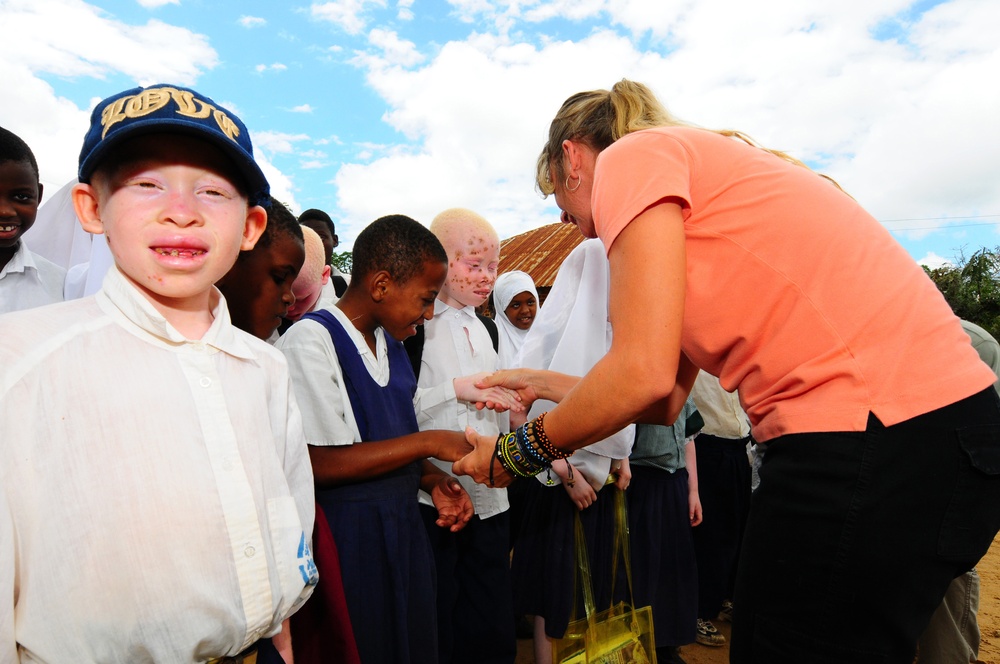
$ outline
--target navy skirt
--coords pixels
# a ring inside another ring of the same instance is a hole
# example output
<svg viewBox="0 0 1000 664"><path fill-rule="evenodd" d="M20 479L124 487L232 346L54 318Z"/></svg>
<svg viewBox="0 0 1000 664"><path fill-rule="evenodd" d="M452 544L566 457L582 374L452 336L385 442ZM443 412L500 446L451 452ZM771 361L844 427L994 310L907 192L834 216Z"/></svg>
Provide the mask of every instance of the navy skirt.
<svg viewBox="0 0 1000 664"><path fill-rule="evenodd" d="M436 610L436 582L434 561L416 499L420 479L414 472L405 472L356 484L317 491L317 499L328 519L339 553L346 600L361 661L365 664L436 664L438 660Z"/></svg>
<svg viewBox="0 0 1000 664"><path fill-rule="evenodd" d="M685 468L672 473L658 469L632 465L632 479L627 492L634 594L637 607L652 605L655 639L658 647L684 645L694 641L698 606L698 574L688 507L688 475Z"/></svg>

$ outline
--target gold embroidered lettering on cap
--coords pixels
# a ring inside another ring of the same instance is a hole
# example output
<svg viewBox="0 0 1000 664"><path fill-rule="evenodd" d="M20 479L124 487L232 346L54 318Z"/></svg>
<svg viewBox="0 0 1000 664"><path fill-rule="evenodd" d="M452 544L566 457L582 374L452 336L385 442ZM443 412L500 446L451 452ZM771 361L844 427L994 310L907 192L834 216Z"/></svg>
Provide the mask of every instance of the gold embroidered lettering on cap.
<svg viewBox="0 0 1000 664"><path fill-rule="evenodd" d="M215 108L203 100L196 98L191 92L178 90L170 88L173 97L178 107L178 114L194 118L207 118Z"/></svg>
<svg viewBox="0 0 1000 664"><path fill-rule="evenodd" d="M223 112L219 110L215 110L214 117L221 130L231 139L235 141L238 136L240 131L238 126Z"/></svg>
<svg viewBox="0 0 1000 664"><path fill-rule="evenodd" d="M101 123L104 128L102 134L102 140L111 126L125 119L126 116L123 114L122 110L129 97L124 97L111 103L103 110Z"/></svg>
<svg viewBox="0 0 1000 664"><path fill-rule="evenodd" d="M170 87L144 89L140 94L126 97L116 100L103 110L101 124L103 128L102 140L112 126L126 119L139 118L162 109L173 99L177 107L177 114L198 119L208 118L211 114L219 127L231 140L236 141L240 132L239 128L225 113L206 101L195 97L193 93Z"/></svg>
<svg viewBox="0 0 1000 664"><path fill-rule="evenodd" d="M142 117L161 109L171 100L170 88L153 88L142 91L140 94L121 98L102 112L102 140L112 126L128 118L135 118Z"/></svg>

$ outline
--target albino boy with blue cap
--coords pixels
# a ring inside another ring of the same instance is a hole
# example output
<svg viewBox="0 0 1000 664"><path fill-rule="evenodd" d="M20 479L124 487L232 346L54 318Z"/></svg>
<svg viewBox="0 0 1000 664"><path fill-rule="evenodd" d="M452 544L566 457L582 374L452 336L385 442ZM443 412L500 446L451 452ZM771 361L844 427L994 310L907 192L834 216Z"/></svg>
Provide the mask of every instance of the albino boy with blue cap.
<svg viewBox="0 0 1000 664"><path fill-rule="evenodd" d="M267 181L254 161L248 131L237 117L208 98L186 88L158 85L122 92L96 105L80 157L79 183L72 192L76 212L87 232L105 234L116 264L94 297L11 314L0 319L0 586L0 662L263 662L276 655L268 640L309 595L317 580L308 543L314 520L312 473L282 354L231 324L225 300L213 285L231 268L239 251L252 248L266 225Z"/></svg>

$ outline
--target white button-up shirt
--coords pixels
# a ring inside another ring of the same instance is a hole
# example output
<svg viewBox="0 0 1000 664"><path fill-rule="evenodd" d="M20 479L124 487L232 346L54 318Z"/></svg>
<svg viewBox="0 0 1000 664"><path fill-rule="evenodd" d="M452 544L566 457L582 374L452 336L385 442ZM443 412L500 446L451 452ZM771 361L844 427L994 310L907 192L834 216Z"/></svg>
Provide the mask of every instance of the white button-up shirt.
<svg viewBox="0 0 1000 664"><path fill-rule="evenodd" d="M486 371L496 371L498 359L488 331L471 306L456 309L437 299L433 319L424 323L425 334L418 385L423 388L452 384L453 379ZM477 410L474 404L457 401L437 405L425 404L417 411L420 430L441 429L463 432L468 425L483 435L494 437L507 428L507 416L487 409ZM477 515L482 519L501 513L509 508L506 489L491 488L473 481L469 476L459 476L458 480L470 495ZM438 467L451 474L452 463L432 460ZM430 497L421 491L421 501L430 505Z"/></svg>
<svg viewBox="0 0 1000 664"><path fill-rule="evenodd" d="M22 238L13 256L0 271L0 314L27 309L63 301L63 288L66 272L61 267L30 251Z"/></svg>
<svg viewBox="0 0 1000 664"><path fill-rule="evenodd" d="M214 323L200 341L182 337L115 268L96 297L0 316L0 518L0 662L194 662L237 653L261 637L276 634L282 621L308 597L317 579L308 544L315 512L312 473L284 359L275 349L232 326L223 297L215 292Z"/></svg>

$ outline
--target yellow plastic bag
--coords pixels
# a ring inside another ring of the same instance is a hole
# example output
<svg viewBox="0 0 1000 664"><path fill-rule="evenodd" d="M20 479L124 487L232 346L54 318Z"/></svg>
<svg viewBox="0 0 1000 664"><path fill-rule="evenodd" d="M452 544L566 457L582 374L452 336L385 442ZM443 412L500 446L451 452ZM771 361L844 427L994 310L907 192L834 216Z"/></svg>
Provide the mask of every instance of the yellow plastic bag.
<svg viewBox="0 0 1000 664"><path fill-rule="evenodd" d="M614 492L615 508L615 544L612 567L613 579L616 572L619 554L624 558L630 603L620 602L603 611L596 612L582 523L577 512L575 526L575 546L579 585L582 590L586 617L570 621L564 636L553 641L553 664L656 664L654 629L650 605L635 610L632 586L629 541L624 493L620 489L607 487Z"/></svg>

